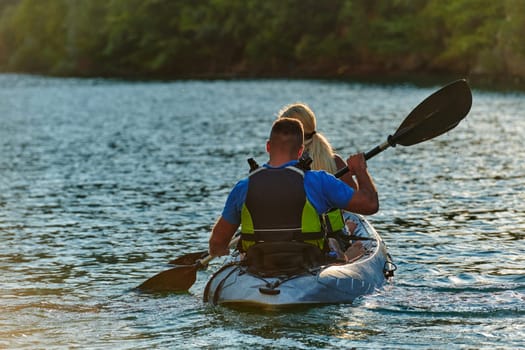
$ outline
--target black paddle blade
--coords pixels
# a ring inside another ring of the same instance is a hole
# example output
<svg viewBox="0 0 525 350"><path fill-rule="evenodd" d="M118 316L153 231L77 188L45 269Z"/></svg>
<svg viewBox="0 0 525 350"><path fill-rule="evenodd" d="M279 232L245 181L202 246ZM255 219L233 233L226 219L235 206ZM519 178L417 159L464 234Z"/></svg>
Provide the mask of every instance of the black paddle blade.
<svg viewBox="0 0 525 350"><path fill-rule="evenodd" d="M162 272L150 278L137 287L138 290L145 292L181 292L186 291L195 283L198 266L194 265L195 266L179 266Z"/></svg>
<svg viewBox="0 0 525 350"><path fill-rule="evenodd" d="M208 255L208 251L202 251L200 252L190 253L174 259L170 261L169 260L169 264L176 265L191 265L195 264L198 260L200 260Z"/></svg>
<svg viewBox="0 0 525 350"><path fill-rule="evenodd" d="M470 88L466 80L462 79L449 84L432 94L423 101L410 113L399 127L393 136L389 138L389 142L392 146L398 144L405 146L410 146L431 139L444 133L456 127L459 123L469 112L472 104L472 96Z"/></svg>

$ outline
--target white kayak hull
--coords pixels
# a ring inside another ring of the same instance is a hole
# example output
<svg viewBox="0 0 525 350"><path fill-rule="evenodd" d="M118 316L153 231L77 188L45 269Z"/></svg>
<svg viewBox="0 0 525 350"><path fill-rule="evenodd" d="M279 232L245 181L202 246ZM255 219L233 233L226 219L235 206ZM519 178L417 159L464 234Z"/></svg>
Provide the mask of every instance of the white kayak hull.
<svg viewBox="0 0 525 350"><path fill-rule="evenodd" d="M321 266L299 275L278 277L264 277L248 272L247 268L232 258L217 272L209 280L204 293L204 300L215 305L238 306L254 306L266 308L277 308L309 304L319 304L352 303L357 297L372 293L382 287L391 276L395 267L388 253L385 243L366 219L359 215L348 214L358 225L354 235L366 238L362 241L367 253L354 262Z"/></svg>

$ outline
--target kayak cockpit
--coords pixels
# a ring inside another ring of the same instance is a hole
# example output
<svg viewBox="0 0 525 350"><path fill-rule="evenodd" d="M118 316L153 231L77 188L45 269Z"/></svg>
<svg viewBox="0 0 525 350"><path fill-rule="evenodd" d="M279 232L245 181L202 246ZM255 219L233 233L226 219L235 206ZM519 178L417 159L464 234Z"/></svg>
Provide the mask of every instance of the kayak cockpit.
<svg viewBox="0 0 525 350"><path fill-rule="evenodd" d="M382 239L368 222L360 215L350 214L358 224L353 234L353 242L362 241L363 253L350 262L336 260L319 262L322 257L316 256L310 257L306 255L296 259L294 264L288 264L284 261L279 259L264 261L264 254L257 258L256 264L249 264L239 258L239 254L234 254L226 262L209 280L204 291L204 301L215 305L246 306L261 308L278 308L301 305L344 303L350 303L359 296L372 293L383 285L390 277L386 272L392 270L393 263ZM292 249L299 249L299 255L304 255L301 245Z"/></svg>

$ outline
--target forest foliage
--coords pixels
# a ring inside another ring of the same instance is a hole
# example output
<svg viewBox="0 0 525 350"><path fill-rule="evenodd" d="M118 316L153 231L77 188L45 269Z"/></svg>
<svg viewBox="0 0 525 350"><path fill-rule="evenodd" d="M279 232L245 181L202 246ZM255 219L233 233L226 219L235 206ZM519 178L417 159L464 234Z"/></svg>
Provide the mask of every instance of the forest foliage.
<svg viewBox="0 0 525 350"><path fill-rule="evenodd" d="M160 79L231 77L340 77L386 76L403 74L456 75L493 80L525 82L525 0L214 0L0 0L0 72L21 72L65 76L92 76Z"/></svg>

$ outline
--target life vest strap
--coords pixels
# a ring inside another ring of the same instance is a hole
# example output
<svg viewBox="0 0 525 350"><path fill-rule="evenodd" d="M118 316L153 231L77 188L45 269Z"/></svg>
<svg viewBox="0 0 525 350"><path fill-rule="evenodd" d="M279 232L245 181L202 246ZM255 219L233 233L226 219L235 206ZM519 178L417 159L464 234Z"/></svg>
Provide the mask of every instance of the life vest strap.
<svg viewBox="0 0 525 350"><path fill-rule="evenodd" d="M320 232L297 232L296 230L289 232L282 230L265 230L263 231L257 231L252 234L245 233L241 233L241 239L243 240L255 242L268 242L291 241L295 241L302 242L310 240L316 240L324 238L324 233Z"/></svg>

